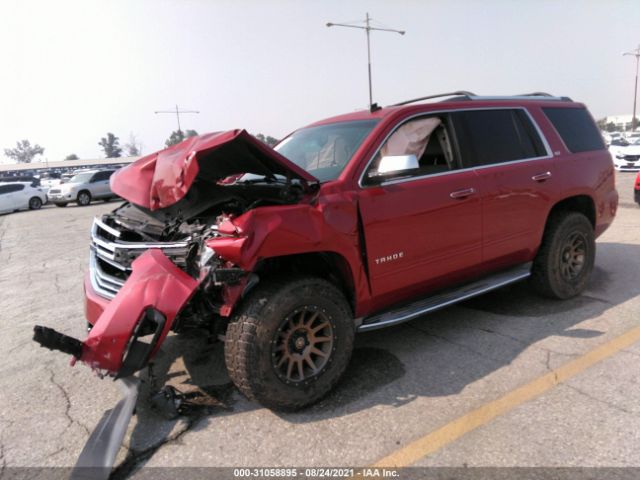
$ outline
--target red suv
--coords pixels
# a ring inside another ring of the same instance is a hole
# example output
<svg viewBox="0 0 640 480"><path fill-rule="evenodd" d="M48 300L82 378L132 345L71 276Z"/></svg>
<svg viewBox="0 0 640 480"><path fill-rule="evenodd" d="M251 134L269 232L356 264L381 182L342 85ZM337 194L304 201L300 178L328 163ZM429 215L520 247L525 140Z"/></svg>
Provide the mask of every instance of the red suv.
<svg viewBox="0 0 640 480"><path fill-rule="evenodd" d="M87 320L92 326L86 341L62 348L99 371L122 378L144 367L171 330L204 329L224 339L226 363L231 379L246 396L273 408L293 409L315 402L335 385L349 362L355 333L397 324L527 277L534 289L546 296L565 300L583 292L595 262L595 239L612 223L618 203L612 160L586 107L568 98L538 93L511 97L482 97L466 92L453 92L329 118L293 132L272 149L242 130L198 136L143 158L113 174L111 187L128 202L93 223L90 271L85 282ZM442 102L422 102L436 97L448 97Z"/></svg>

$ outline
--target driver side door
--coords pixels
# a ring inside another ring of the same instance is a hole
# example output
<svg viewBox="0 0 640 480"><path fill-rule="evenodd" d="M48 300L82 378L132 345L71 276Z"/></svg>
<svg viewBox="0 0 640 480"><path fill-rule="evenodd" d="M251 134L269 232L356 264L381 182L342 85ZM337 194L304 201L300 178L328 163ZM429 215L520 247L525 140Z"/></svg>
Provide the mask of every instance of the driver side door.
<svg viewBox="0 0 640 480"><path fill-rule="evenodd" d="M359 196L359 208L363 226L366 247L367 263L375 309L380 308L448 286L475 273L481 262L482 231L480 182L474 169L461 169L458 153L450 141L450 125L447 115L439 115L440 123L428 136L424 149L407 146L420 155L419 168L411 171L399 172L375 180L376 155L362 178ZM387 150L394 155L403 154L396 146L394 151L385 146L395 142L401 130L399 124L381 145L378 154ZM405 123L423 120L425 116Z"/></svg>

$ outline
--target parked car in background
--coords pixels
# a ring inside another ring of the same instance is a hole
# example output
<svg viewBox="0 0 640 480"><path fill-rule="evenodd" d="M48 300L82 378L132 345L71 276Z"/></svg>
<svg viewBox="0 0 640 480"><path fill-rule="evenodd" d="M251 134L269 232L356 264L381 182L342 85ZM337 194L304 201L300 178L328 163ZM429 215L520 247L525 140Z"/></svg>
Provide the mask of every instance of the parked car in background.
<svg viewBox="0 0 640 480"><path fill-rule="evenodd" d="M36 177L29 175L18 175L14 176L4 176L0 177L0 183L14 182L18 182L27 183L34 187L40 187L40 179Z"/></svg>
<svg viewBox="0 0 640 480"><path fill-rule="evenodd" d="M61 175L59 173L51 172L46 172L40 176L40 186L47 190L60 184Z"/></svg>
<svg viewBox="0 0 640 480"><path fill-rule="evenodd" d="M635 142L636 140L640 140L640 131L635 131L631 132L626 132L624 136L628 142L629 141L631 143Z"/></svg>
<svg viewBox="0 0 640 480"><path fill-rule="evenodd" d="M50 199L56 206L65 207L69 203L75 202L80 206L84 206L89 205L91 201L100 199L107 200L116 197L111 190L109 183L109 179L115 170L111 169L107 170L91 170L76 174L67 182L50 189L48 193Z"/></svg>
<svg viewBox="0 0 640 480"><path fill-rule="evenodd" d="M611 154L613 158L615 168L619 171L640 171L640 138L635 140L631 143L626 143L626 141L616 140L616 142L622 145L611 145L609 148Z"/></svg>
<svg viewBox="0 0 640 480"><path fill-rule="evenodd" d="M40 209L43 204L47 202L47 196L41 187L34 187L26 183L16 182L9 183L4 181L0 185L0 213L4 213L9 212L26 209L35 210Z"/></svg>

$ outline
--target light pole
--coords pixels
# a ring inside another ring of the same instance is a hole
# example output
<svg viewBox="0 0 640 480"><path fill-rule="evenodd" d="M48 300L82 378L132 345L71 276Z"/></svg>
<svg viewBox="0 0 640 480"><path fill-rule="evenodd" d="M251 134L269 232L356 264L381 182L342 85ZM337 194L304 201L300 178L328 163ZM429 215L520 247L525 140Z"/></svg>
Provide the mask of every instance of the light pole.
<svg viewBox="0 0 640 480"><path fill-rule="evenodd" d="M179 134L181 134L180 115L180 114L185 113L193 113L197 114L201 112L193 110L180 110L178 106L179 105L175 105L175 110L155 111L154 113L157 114L161 113L163 114L168 113L173 114L175 113L177 119L178 129Z"/></svg>
<svg viewBox="0 0 640 480"><path fill-rule="evenodd" d="M329 22L325 26L330 27L335 26L353 28L365 30L366 34L367 44L368 70L369 101L369 107L371 108L373 104L372 95L372 87L371 64L370 37L370 31L383 31L396 33L403 35L407 32L388 28L381 28L371 27L370 22L371 19L367 11L365 21L365 26Z"/></svg>
<svg viewBox="0 0 640 480"><path fill-rule="evenodd" d="M637 85L638 87L638 70L640 59L640 44L637 49L627 52L623 53L623 56L631 55L629 56L635 56L636 60L636 70L634 90L634 101L633 105L632 126L632 131L635 131L637 126L636 113Z"/></svg>

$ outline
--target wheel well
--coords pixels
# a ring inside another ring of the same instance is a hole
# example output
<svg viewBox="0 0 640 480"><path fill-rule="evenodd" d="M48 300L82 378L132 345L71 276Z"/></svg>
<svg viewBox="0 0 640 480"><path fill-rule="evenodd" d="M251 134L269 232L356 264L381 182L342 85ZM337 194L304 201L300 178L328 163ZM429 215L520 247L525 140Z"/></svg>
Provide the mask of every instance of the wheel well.
<svg viewBox="0 0 640 480"><path fill-rule="evenodd" d="M78 191L78 196L82 193L87 193L91 196L92 196L90 191L87 189L81 189L83 190Z"/></svg>
<svg viewBox="0 0 640 480"><path fill-rule="evenodd" d="M555 212L565 211L569 211L582 213L587 217L594 228L595 228L596 216L595 206L592 198L587 195L579 195L577 196L569 197L555 204L549 214L549 219Z"/></svg>
<svg viewBox="0 0 640 480"><path fill-rule="evenodd" d="M275 275L279 276L290 273L314 275L332 281L344 294L353 311L355 311L355 288L352 273L348 263L341 255L333 252L313 252L275 257L261 260L254 271L262 279Z"/></svg>

